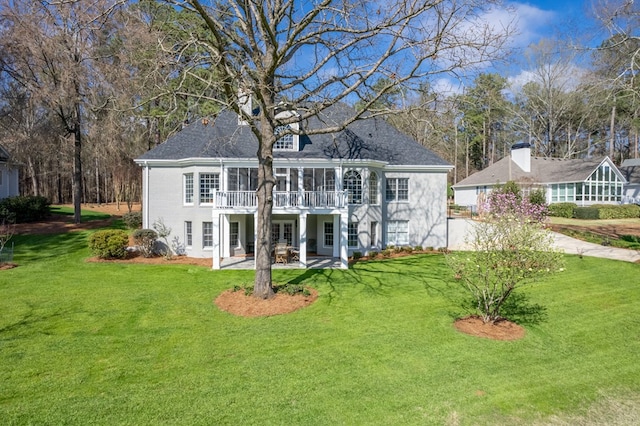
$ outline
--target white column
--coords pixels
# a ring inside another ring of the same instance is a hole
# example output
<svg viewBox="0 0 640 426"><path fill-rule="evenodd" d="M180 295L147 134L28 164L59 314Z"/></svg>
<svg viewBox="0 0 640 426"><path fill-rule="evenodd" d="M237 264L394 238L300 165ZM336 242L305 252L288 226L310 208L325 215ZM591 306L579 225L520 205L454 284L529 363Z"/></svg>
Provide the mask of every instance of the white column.
<svg viewBox="0 0 640 426"><path fill-rule="evenodd" d="M257 233L258 215L257 210L254 214L254 238L253 236L254 242L254 271L256 268L256 258L257 260L256 252L258 243L257 238Z"/></svg>
<svg viewBox="0 0 640 426"><path fill-rule="evenodd" d="M212 223L213 245L212 249L213 263L212 269L221 269L220 254L220 213L214 212L212 216Z"/></svg>
<svg viewBox="0 0 640 426"><path fill-rule="evenodd" d="M341 257L341 219L341 215L333 215L333 242L332 257L337 258Z"/></svg>
<svg viewBox="0 0 640 426"><path fill-rule="evenodd" d="M230 217L226 214L222 214L221 217L219 240L221 247L221 257L230 257L230 245L228 241L230 226Z"/></svg>
<svg viewBox="0 0 640 426"><path fill-rule="evenodd" d="M299 215L299 262L301 268L307 268L307 255L306 257L307 249L307 213L305 212Z"/></svg>
<svg viewBox="0 0 640 426"><path fill-rule="evenodd" d="M340 234L340 251L341 265L341 269L348 269L348 214L346 212L336 216L340 222L340 228L339 226Z"/></svg>

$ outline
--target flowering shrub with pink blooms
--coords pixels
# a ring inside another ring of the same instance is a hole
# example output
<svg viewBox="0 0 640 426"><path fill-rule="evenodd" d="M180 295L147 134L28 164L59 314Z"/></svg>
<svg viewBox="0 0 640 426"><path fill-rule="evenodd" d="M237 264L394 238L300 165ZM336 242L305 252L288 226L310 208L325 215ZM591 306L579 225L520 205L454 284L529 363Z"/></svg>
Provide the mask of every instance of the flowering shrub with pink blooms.
<svg viewBox="0 0 640 426"><path fill-rule="evenodd" d="M545 205L535 204L509 190L497 190L492 192L482 207L482 220L475 222L473 230L466 240L472 251L451 253L447 258L456 278L472 296L477 312L485 322L494 322L501 319L501 309L507 299L517 288L536 281L549 274L562 269L562 254L554 249L553 236L544 226L548 211Z"/></svg>
<svg viewBox="0 0 640 426"><path fill-rule="evenodd" d="M531 203L527 198L520 199L517 195L511 192L507 192L493 191L489 196L485 204L482 209L486 214L495 218L508 217L525 222L535 222L540 223L546 221L548 214L548 209L546 205L536 204Z"/></svg>

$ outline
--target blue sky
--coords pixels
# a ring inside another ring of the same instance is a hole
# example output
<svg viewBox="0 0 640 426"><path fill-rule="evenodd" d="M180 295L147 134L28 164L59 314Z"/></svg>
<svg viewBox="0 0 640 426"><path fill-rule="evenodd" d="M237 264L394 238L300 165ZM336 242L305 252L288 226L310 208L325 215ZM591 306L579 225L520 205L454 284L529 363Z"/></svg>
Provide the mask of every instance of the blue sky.
<svg viewBox="0 0 640 426"><path fill-rule="evenodd" d="M557 39L572 43L594 47L602 41L602 35L596 30L596 22L592 17L592 2L597 0L546 0L510 1L506 0L502 8L495 8L482 18L487 21L497 26L511 23L515 25L515 32L508 45L514 52L505 63L495 63L493 67L489 67L482 71L489 72L496 72L512 80L525 80L528 73L527 65L524 59L527 48L532 45L536 44L542 39ZM436 91L458 93L462 91L462 86L445 77L435 82Z"/></svg>
<svg viewBox="0 0 640 426"><path fill-rule="evenodd" d="M575 37L580 35L580 31L592 27L595 23L591 17L592 0L581 1L577 0L534 0L520 2L512 1L505 4L515 9L520 35L516 37L516 42L520 47L536 41L542 37ZM589 34L593 34L590 30Z"/></svg>

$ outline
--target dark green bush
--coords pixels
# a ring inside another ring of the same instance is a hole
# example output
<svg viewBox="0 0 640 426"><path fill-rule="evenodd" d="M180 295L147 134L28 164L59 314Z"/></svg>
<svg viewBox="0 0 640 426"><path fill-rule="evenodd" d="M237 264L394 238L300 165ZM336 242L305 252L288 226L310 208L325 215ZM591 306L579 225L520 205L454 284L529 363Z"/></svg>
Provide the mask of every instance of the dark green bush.
<svg viewBox="0 0 640 426"><path fill-rule="evenodd" d="M418 245L414 247L414 250L420 252L424 251L423 250L423 247L420 245Z"/></svg>
<svg viewBox="0 0 640 426"><path fill-rule="evenodd" d="M570 203L567 202L563 203L558 203L550 204L548 208L549 216L557 217L572 218L574 217L574 212L577 207L576 203Z"/></svg>
<svg viewBox="0 0 640 426"><path fill-rule="evenodd" d="M126 213L122 216L122 220L129 229L136 229L141 228L142 224L142 213L138 211L139 212L130 212Z"/></svg>
<svg viewBox="0 0 640 426"><path fill-rule="evenodd" d="M540 205L546 205L546 194L544 189L540 188L534 190L529 193L528 199L531 204Z"/></svg>
<svg viewBox="0 0 640 426"><path fill-rule="evenodd" d="M370 251L368 255L370 259L372 259L376 258L379 254L379 252L377 251Z"/></svg>
<svg viewBox="0 0 640 426"><path fill-rule="evenodd" d="M577 219L583 219L588 220L599 219L599 209L596 207L576 207L574 211L574 217Z"/></svg>
<svg viewBox="0 0 640 426"><path fill-rule="evenodd" d="M0 219L4 219L11 222L19 223L23 223L39 221L47 218L50 214L50 202L47 198L39 196L16 196L0 200Z"/></svg>
<svg viewBox="0 0 640 426"><path fill-rule="evenodd" d="M93 233L89 238L89 247L95 256L105 259L122 259L126 257L127 253L126 249L129 240L126 231L120 230L103 230Z"/></svg>
<svg viewBox="0 0 640 426"><path fill-rule="evenodd" d="M148 258L153 256L154 252L154 247L158 237L158 235L155 230L149 229L139 229L133 232L133 237L134 241L140 252L144 257Z"/></svg>
<svg viewBox="0 0 640 426"><path fill-rule="evenodd" d="M354 260L358 260L358 259L362 258L362 252L358 251L354 251L356 252L353 252L353 258Z"/></svg>
<svg viewBox="0 0 640 426"><path fill-rule="evenodd" d="M630 242L633 243L640 243L640 236L630 235L621 235L619 238L624 241Z"/></svg>

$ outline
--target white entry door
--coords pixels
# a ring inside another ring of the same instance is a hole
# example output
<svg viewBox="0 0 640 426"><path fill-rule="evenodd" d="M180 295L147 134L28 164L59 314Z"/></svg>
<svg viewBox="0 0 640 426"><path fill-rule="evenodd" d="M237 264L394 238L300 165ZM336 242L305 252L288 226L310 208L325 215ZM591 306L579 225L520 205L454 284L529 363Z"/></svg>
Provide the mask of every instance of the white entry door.
<svg viewBox="0 0 640 426"><path fill-rule="evenodd" d="M294 221L272 221L271 235L272 241L274 244L282 240L286 240L287 244L291 246L294 245Z"/></svg>

